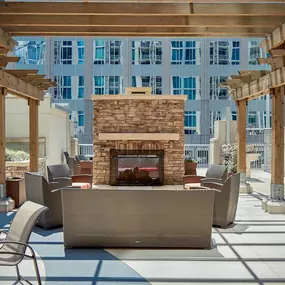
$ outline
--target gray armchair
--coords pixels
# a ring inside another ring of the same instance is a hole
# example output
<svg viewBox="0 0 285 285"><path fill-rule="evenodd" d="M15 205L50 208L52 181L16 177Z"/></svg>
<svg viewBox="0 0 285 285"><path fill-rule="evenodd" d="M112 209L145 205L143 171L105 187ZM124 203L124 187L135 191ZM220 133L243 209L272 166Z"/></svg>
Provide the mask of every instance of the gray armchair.
<svg viewBox="0 0 285 285"><path fill-rule="evenodd" d="M71 157L68 157L67 159L67 163L69 167L71 174L72 175L77 175L81 174L81 169L80 162L78 162L75 158Z"/></svg>
<svg viewBox="0 0 285 285"><path fill-rule="evenodd" d="M202 181L207 182L211 182L224 183L226 180L228 176L227 169L227 167L222 165L211 165L208 169L205 176L191 175L185 175L184 178L184 184L189 183L202 183Z"/></svg>
<svg viewBox="0 0 285 285"><path fill-rule="evenodd" d="M224 183L220 183L212 181L203 180L201 183L202 186L207 187L214 189L220 190L220 192L216 192L214 202L213 225L219 226L222 228L226 228L229 224L233 223L235 219L238 201L239 194L240 180L240 173L232 175L228 177Z"/></svg>
<svg viewBox="0 0 285 285"><path fill-rule="evenodd" d="M42 227L45 229L62 226L62 201L60 188L71 186L71 180L68 179L55 182L48 182L43 176L36 173L27 172L25 175L25 181L27 200L44 205L49 208L49 211L43 214L38 220L37 225Z"/></svg>
<svg viewBox="0 0 285 285"><path fill-rule="evenodd" d="M80 174L72 175L69 166L66 164L60 164L56 165L51 165L47 166L48 174L48 178L50 182L58 182L66 180L70 180L72 184L73 183L89 183L91 188L91 186L93 182L93 176L89 174Z"/></svg>

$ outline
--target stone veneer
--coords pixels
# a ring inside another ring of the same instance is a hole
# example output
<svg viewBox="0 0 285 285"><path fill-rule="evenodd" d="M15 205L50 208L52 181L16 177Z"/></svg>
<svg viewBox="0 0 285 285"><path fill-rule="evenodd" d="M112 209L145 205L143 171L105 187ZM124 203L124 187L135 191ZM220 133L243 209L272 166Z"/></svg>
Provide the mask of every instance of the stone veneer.
<svg viewBox="0 0 285 285"><path fill-rule="evenodd" d="M184 105L186 96L178 95L93 95L94 119L94 163L93 180L94 184L110 184L110 150L164 150L164 185L176 185L183 184L184 166ZM130 133L134 134L141 133L145 133L145 140L120 140L120 133ZM156 133L166 133L177 134L177 140L154 140L150 135ZM118 138L115 140L102 140L102 133L113 133ZM98 137L101 133L101 139Z"/></svg>

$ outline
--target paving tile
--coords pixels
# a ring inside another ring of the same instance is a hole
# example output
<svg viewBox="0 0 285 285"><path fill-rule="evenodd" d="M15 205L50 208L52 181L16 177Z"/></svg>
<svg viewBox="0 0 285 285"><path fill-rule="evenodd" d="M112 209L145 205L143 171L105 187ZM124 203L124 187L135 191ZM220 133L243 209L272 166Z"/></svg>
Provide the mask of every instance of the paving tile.
<svg viewBox="0 0 285 285"><path fill-rule="evenodd" d="M285 278L285 261L279 262L278 261L274 262L270 261L268 261L266 262L269 267L275 272L276 272L277 275L282 278ZM285 282L284 283L285 285Z"/></svg>
<svg viewBox="0 0 285 285"><path fill-rule="evenodd" d="M237 233L222 233L223 237L226 239L227 243L233 244L231 243L238 244L245 244L245 240L243 239L241 234Z"/></svg>
<svg viewBox="0 0 285 285"><path fill-rule="evenodd" d="M264 259L269 258L278 258L285 259L285 246L251 246L252 250L260 257Z"/></svg>
<svg viewBox="0 0 285 285"><path fill-rule="evenodd" d="M246 262L246 263L258 278L277 278L279 277L274 270L273 271L267 263L266 265L266 262L259 261L257 262Z"/></svg>
<svg viewBox="0 0 285 285"><path fill-rule="evenodd" d="M260 285L260 283L254 282L249 283L243 282L230 282L232 283L226 282L219 283L207 282L198 282L192 281L194 282L178 282L180 283L174 282L150 282L151 285L186 285L215 285L213 284L220 285ZM280 285L280 283L278 284Z"/></svg>
<svg viewBox="0 0 285 285"><path fill-rule="evenodd" d="M219 233L213 232L212 235L212 239L214 239L214 242L217 244L226 244L226 243Z"/></svg>
<svg viewBox="0 0 285 285"><path fill-rule="evenodd" d="M218 252L225 258L237 259L238 258L237 256L229 246L225 245L221 245L217 247Z"/></svg>
<svg viewBox="0 0 285 285"><path fill-rule="evenodd" d="M259 243L264 244L269 244L267 245L278 243L282 244L283 243L285 247L285 233L283 234L264 233L248 234L245 233L241 235L242 238L246 243L253 244Z"/></svg>
<svg viewBox="0 0 285 285"><path fill-rule="evenodd" d="M189 279L208 279L215 283L212 279L221 280L229 279L238 281L242 275L242 279L246 279L250 280L254 278L253 277L242 263L237 261L230 261L232 262L224 261L174 261L143 261L129 260L125 263L129 266L150 282L160 280L151 280L154 279L158 279L160 278L169 280L169 282L175 278L182 279L188 278Z"/></svg>
<svg viewBox="0 0 285 285"><path fill-rule="evenodd" d="M260 256L252 249L253 248L247 245L242 245L240 246L233 246L233 248L241 258L253 258L260 259Z"/></svg>

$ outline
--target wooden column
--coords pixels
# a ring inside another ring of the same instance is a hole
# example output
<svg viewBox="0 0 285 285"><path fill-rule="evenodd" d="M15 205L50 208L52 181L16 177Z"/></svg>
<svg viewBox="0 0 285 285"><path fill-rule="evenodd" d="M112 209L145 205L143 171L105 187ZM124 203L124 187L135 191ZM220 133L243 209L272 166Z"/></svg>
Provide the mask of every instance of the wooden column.
<svg viewBox="0 0 285 285"><path fill-rule="evenodd" d="M283 86L278 88L273 91L272 89L272 146L271 169L271 200L284 200L284 103L285 87Z"/></svg>
<svg viewBox="0 0 285 285"><path fill-rule="evenodd" d="M5 127L5 97L7 93L7 89L3 87L0 87L0 198L4 198L6 195L5 186L6 182L5 167L5 150L6 146Z"/></svg>
<svg viewBox="0 0 285 285"><path fill-rule="evenodd" d="M238 123L237 130L237 144L238 148L237 152L237 171L241 173L241 177L246 175L246 121L247 117L246 112L247 106L246 100L240 100L238 101L237 102L237 125Z"/></svg>
<svg viewBox="0 0 285 285"><path fill-rule="evenodd" d="M30 159L30 171L33 172L37 172L38 170L39 149L38 138L38 101L33 99L29 99L29 139Z"/></svg>

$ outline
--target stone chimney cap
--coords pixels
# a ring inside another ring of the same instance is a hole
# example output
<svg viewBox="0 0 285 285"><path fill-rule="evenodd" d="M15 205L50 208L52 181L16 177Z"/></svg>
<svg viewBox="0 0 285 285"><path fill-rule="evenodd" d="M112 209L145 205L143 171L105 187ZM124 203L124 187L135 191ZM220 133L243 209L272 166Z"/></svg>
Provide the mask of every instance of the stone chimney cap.
<svg viewBox="0 0 285 285"><path fill-rule="evenodd" d="M151 95L152 91L152 88L150 87L127 87L126 90L126 95Z"/></svg>

